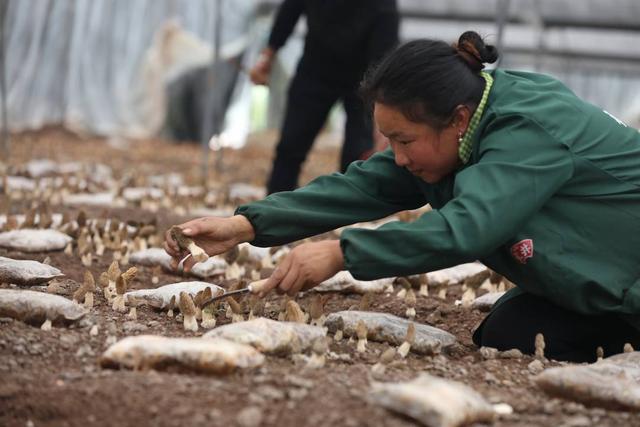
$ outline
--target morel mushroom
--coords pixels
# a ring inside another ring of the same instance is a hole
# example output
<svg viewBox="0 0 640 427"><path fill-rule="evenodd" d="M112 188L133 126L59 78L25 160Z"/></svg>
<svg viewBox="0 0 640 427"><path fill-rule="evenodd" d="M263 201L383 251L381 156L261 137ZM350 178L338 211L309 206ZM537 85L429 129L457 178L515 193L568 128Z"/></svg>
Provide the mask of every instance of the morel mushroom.
<svg viewBox="0 0 640 427"><path fill-rule="evenodd" d="M361 320L359 320L356 326L356 333L358 338L357 349L358 352L362 353L366 351L367 337L368 331L365 323Z"/></svg>
<svg viewBox="0 0 640 427"><path fill-rule="evenodd" d="M180 292L179 306L180 310L183 316L183 325L185 330L190 331L196 332L198 329L198 325L197 321L195 317L196 313L196 308L194 303L190 295L186 292Z"/></svg>
<svg viewBox="0 0 640 427"><path fill-rule="evenodd" d="M469 307L476 297L476 292L479 287L490 277L491 271L489 270L484 270L472 276L465 279L463 286L464 291L461 299L463 307Z"/></svg>
<svg viewBox="0 0 640 427"><path fill-rule="evenodd" d="M78 225L79 228L83 228L86 227L87 223L87 216L85 211L84 210L80 210L77 216L76 221Z"/></svg>
<svg viewBox="0 0 640 427"><path fill-rule="evenodd" d="M285 320L287 321L301 323L306 323L306 316L301 308L298 303L293 300L289 300L286 304L286 311Z"/></svg>
<svg viewBox="0 0 640 427"><path fill-rule="evenodd" d="M185 236L181 228L177 226L173 226L170 230L171 237L173 238L181 249L188 251L196 262L202 262L206 261L209 257L203 249L197 245L195 243L190 237Z"/></svg>
<svg viewBox="0 0 640 427"><path fill-rule="evenodd" d="M384 351L381 355L378 362L372 366L372 373L374 378L378 378L384 374L386 370L387 365L388 365L392 362L394 358L396 353L396 348L391 347Z"/></svg>
<svg viewBox="0 0 640 427"><path fill-rule="evenodd" d="M490 292L497 292L500 284L501 284L503 280L503 276L496 272L492 270L490 272L489 281L491 285L490 288Z"/></svg>
<svg viewBox="0 0 640 427"><path fill-rule="evenodd" d="M286 309L287 311L287 304L290 299L290 297L289 296L285 296L281 301L277 320L280 321L286 321L287 314Z"/></svg>
<svg viewBox="0 0 640 427"><path fill-rule="evenodd" d="M326 317L324 313L324 306L326 302L329 297L316 294L313 298L311 302L309 310L309 314L311 318L310 325L316 325L321 327L325 324Z"/></svg>
<svg viewBox="0 0 640 427"><path fill-rule="evenodd" d="M250 310L248 320L251 320L255 318L263 317L265 306L265 300L256 296L252 295L250 299Z"/></svg>
<svg viewBox="0 0 640 427"><path fill-rule="evenodd" d="M110 265L107 271L109 281L108 288L109 286L109 291L111 295L115 294L116 286L116 282L121 273L118 262L114 260Z"/></svg>
<svg viewBox="0 0 640 427"><path fill-rule="evenodd" d="M429 296L428 283L428 278L426 274L420 274L418 277L420 287L419 291L419 295L421 296L425 296L425 297Z"/></svg>
<svg viewBox="0 0 640 427"><path fill-rule="evenodd" d="M228 297L227 300L230 310L231 308L232 315L231 317L232 323L238 322L242 322L245 320L244 317L243 311L241 305L232 297Z"/></svg>
<svg viewBox="0 0 640 427"><path fill-rule="evenodd" d="M437 294L437 297L444 300L446 298L449 282L450 281L446 280L436 284L435 286Z"/></svg>
<svg viewBox="0 0 640 427"><path fill-rule="evenodd" d="M122 274L122 275L128 286L131 282L132 282L135 277L137 273L137 268L135 267L131 267L126 271Z"/></svg>
<svg viewBox="0 0 640 427"><path fill-rule="evenodd" d="M215 315L215 304L211 303L206 306L202 309L202 319L201 326L206 329L211 329L215 327L217 321Z"/></svg>
<svg viewBox="0 0 640 427"><path fill-rule="evenodd" d="M215 327L217 319L216 318L216 312L220 301L215 301L208 304L202 309L201 313L202 319L201 326L204 328L210 329ZM224 293L221 290L220 293ZM220 294L218 294L218 292L216 296Z"/></svg>
<svg viewBox="0 0 640 427"><path fill-rule="evenodd" d="M623 352L626 353L634 352L634 350L633 346L629 343L625 343L623 348Z"/></svg>
<svg viewBox="0 0 640 427"><path fill-rule="evenodd" d="M35 206L34 208L28 210L26 214L25 213L25 218L21 226L21 228L25 229L34 228L35 226L36 210Z"/></svg>
<svg viewBox="0 0 640 427"><path fill-rule="evenodd" d="M95 253L98 257L102 257L104 255L105 247L105 246L101 237L100 236L99 232L96 231L93 236L93 239L95 247Z"/></svg>
<svg viewBox="0 0 640 427"><path fill-rule="evenodd" d="M337 343L343 339L344 329L344 321L342 317L338 317L337 321L336 322L336 331L334 335L334 339Z"/></svg>
<svg viewBox="0 0 640 427"><path fill-rule="evenodd" d="M542 360L545 358L544 354L545 346L545 342L544 337L542 333L538 333L535 337L535 357L538 359Z"/></svg>
<svg viewBox="0 0 640 427"><path fill-rule="evenodd" d="M122 274L116 280L115 289L116 287L116 295L114 299L113 298L112 308L114 311L125 312L126 310L124 296L126 292L127 287L127 283Z"/></svg>
<svg viewBox="0 0 640 427"><path fill-rule="evenodd" d="M207 287L203 290L198 292L193 299L196 307L196 320L202 320L202 312L201 307L204 302L208 300L212 297L212 287Z"/></svg>
<svg viewBox="0 0 640 427"><path fill-rule="evenodd" d="M405 304L406 302L408 308L406 310L405 315L410 319L414 319L416 315L416 312L415 308L417 301L415 294L413 290L414 289L409 289L406 294L405 300Z"/></svg>
<svg viewBox="0 0 640 427"><path fill-rule="evenodd" d="M84 283L79 285L78 289L74 292L72 298L75 302L80 303L83 299L85 295L86 291Z"/></svg>
<svg viewBox="0 0 640 427"><path fill-rule="evenodd" d="M176 299L175 295L172 295L168 307L167 316L170 318L174 317L174 312L176 305Z"/></svg>
<svg viewBox="0 0 640 427"><path fill-rule="evenodd" d="M415 323L410 323L407 329L407 332L404 339L403 343L399 346L398 350L398 354L403 358L405 358L409 352L411 347L415 340Z"/></svg>
<svg viewBox="0 0 640 427"><path fill-rule="evenodd" d="M93 308L94 302L94 293L96 289L95 285L95 281L92 273L88 270L86 270L84 276L84 281L83 285L85 289L84 302L84 306L89 309Z"/></svg>
<svg viewBox="0 0 640 427"><path fill-rule="evenodd" d="M10 215L8 216L7 217L6 222L4 226L4 231L10 231L14 230L18 228L18 222L15 216L14 215Z"/></svg>
<svg viewBox="0 0 640 427"><path fill-rule="evenodd" d="M64 250L64 254L69 256L73 255L73 246L72 242L69 242L66 246Z"/></svg>
<svg viewBox="0 0 640 427"><path fill-rule="evenodd" d="M359 303L358 309L361 311L369 311L370 307L371 299L371 292L367 292L365 293L364 293Z"/></svg>
<svg viewBox="0 0 640 427"><path fill-rule="evenodd" d="M111 293L109 287L109 274L106 272L102 272L99 277L98 285L102 288L104 297L107 301L110 301L111 297Z"/></svg>
<svg viewBox="0 0 640 427"><path fill-rule="evenodd" d="M317 338L313 343L312 348L312 354L306 366L306 369L316 369L321 368L325 366L326 360L325 355L328 350L328 343L325 336Z"/></svg>
<svg viewBox="0 0 640 427"><path fill-rule="evenodd" d="M397 297L400 299L404 299L406 296L407 291L411 288L411 283L404 277L398 277L396 281L401 287L401 290L397 293Z"/></svg>
<svg viewBox="0 0 640 427"><path fill-rule="evenodd" d="M245 272L245 268L234 262L225 270L225 279L230 280L236 279L240 279L244 274Z"/></svg>
<svg viewBox="0 0 640 427"><path fill-rule="evenodd" d="M50 213L45 204L42 204L39 209L39 214L38 212L39 218L39 224L38 224L40 228L46 229L50 228L53 222L52 217Z"/></svg>

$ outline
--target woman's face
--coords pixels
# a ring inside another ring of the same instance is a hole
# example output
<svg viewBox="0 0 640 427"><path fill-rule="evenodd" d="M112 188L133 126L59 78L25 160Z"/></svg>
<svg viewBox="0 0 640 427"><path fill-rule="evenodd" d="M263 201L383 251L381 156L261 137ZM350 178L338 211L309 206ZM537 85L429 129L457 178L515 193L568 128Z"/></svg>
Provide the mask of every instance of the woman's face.
<svg viewBox="0 0 640 427"><path fill-rule="evenodd" d="M395 157L395 161L398 166L405 168L414 175L429 183L435 183L453 172L459 164L458 150L459 144L458 139L466 127L466 120L457 120L460 112L457 112L452 124L439 131L426 124L413 122L407 119L400 110L381 103L375 103L374 110L374 117L379 130L388 140ZM462 115L467 116L466 112Z"/></svg>

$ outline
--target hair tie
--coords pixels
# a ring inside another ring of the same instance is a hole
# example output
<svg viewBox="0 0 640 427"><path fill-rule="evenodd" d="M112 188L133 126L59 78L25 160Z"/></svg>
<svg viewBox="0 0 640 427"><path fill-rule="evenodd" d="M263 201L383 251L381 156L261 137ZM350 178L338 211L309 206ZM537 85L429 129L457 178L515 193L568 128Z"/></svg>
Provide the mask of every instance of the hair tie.
<svg viewBox="0 0 640 427"><path fill-rule="evenodd" d="M478 71L484 69L484 65L480 54L475 46L472 42L466 40L461 43L454 43L453 46L456 50L458 55L460 55L463 59L473 70Z"/></svg>

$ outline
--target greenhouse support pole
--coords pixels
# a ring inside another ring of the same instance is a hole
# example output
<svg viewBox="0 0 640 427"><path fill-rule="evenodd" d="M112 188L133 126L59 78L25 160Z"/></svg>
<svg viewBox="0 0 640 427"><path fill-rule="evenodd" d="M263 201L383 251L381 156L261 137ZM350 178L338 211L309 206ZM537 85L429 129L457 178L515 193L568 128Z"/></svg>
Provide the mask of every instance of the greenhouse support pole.
<svg viewBox="0 0 640 427"><path fill-rule="evenodd" d="M216 68L219 63L222 20L222 0L216 0L214 28L214 34L213 53L211 63L207 73L206 84L205 105L202 126L201 143L203 152L202 167L202 173L203 183L206 185L209 175L210 153L213 147L209 147L212 140L218 145L216 167L219 171L221 168L221 153L222 149L218 142L221 124L213 118L216 83Z"/></svg>
<svg viewBox="0 0 640 427"><path fill-rule="evenodd" d="M5 18L9 0L0 0L0 87L1 97L0 104L2 125L2 133L1 137L2 141L2 159L9 159L10 148L9 131L8 127L7 108L7 95L6 72L6 37Z"/></svg>

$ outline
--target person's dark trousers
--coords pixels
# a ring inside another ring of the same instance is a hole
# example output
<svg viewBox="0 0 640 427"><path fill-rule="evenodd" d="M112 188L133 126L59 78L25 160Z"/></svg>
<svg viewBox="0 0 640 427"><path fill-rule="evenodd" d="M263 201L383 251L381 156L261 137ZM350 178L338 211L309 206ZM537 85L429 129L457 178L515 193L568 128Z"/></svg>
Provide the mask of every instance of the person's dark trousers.
<svg viewBox="0 0 640 427"><path fill-rule="evenodd" d="M267 193L294 190L297 186L301 167L317 136L323 126L332 107L338 100L342 100L347 116L344 140L341 157L341 171L345 170L350 163L361 158L363 154L371 149L373 144L371 121L367 116L362 102L357 95L354 84L349 87L328 83L298 71L290 84L286 111L279 142L277 146L271 174L267 186Z"/></svg>
<svg viewBox="0 0 640 427"><path fill-rule="evenodd" d="M540 297L529 294L522 294L504 302L493 310L474 333L473 340L476 345L496 348L503 351L515 348L526 354L533 354L535 350L535 336L539 333L543 334L545 342L545 356L550 359L575 362L595 362L597 347L603 347L605 357L622 352L625 343L629 343L636 349L640 349L640 331L633 327L620 317L614 314L592 316L580 314L560 307Z"/></svg>

